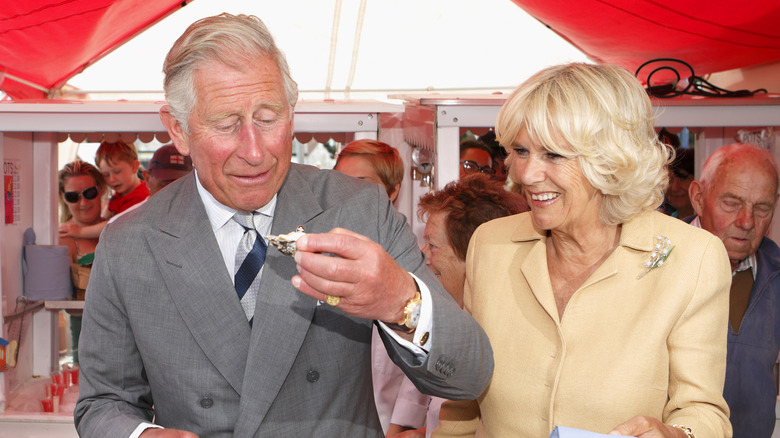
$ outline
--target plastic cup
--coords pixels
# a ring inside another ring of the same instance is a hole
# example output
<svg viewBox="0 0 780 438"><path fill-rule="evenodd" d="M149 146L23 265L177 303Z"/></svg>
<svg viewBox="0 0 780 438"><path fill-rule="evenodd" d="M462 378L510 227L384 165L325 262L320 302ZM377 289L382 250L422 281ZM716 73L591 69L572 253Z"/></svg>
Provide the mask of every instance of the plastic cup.
<svg viewBox="0 0 780 438"><path fill-rule="evenodd" d="M52 398L48 398L44 399L41 399L41 403L43 411L44 412L49 412L49 413L54 411L54 402Z"/></svg>
<svg viewBox="0 0 780 438"><path fill-rule="evenodd" d="M79 369L80 368L76 367L71 369L68 372L70 376L71 384L72 385L77 386L79 381Z"/></svg>

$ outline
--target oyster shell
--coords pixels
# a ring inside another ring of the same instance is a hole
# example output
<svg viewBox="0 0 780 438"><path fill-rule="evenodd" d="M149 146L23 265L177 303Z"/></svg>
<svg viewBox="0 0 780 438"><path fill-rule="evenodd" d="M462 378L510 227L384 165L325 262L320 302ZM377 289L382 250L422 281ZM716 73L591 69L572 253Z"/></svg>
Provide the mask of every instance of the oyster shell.
<svg viewBox="0 0 780 438"><path fill-rule="evenodd" d="M294 256L296 249L296 242L298 238L305 234L303 226L298 226L296 230L287 234L273 235L269 235L263 236L270 244L276 248L283 254L290 256Z"/></svg>

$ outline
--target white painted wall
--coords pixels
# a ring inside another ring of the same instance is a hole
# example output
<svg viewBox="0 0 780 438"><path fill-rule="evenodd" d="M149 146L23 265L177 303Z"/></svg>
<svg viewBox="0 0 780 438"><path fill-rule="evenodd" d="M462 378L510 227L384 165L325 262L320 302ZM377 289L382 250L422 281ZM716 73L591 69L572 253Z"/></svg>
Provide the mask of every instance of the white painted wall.
<svg viewBox="0 0 780 438"><path fill-rule="evenodd" d="M21 296L23 291L21 258L22 236L25 229L32 226L34 221L33 203L34 191L34 148L29 147L32 142L32 133L5 133L0 135L2 139L2 159L7 160L19 160L21 165L20 178L20 205L21 215L19 224L3 224L0 234L0 243L2 262L1 266L2 308L3 316L15 312L17 298ZM11 392L33 375L33 347L32 316L26 313L21 333L21 342L19 346L17 366L3 373L4 396L7 399ZM3 324L4 330L3 337L9 340L17 339L19 335L19 319L9 324Z"/></svg>

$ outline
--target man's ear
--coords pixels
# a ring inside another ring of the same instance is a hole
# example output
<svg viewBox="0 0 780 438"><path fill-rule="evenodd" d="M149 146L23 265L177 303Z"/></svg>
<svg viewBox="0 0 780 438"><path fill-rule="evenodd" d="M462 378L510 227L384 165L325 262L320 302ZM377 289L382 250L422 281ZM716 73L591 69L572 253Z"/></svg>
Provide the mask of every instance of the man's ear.
<svg viewBox="0 0 780 438"><path fill-rule="evenodd" d="M189 140L189 136L184 130L182 126L172 113L169 105L163 105L160 109L159 114L162 122L169 134L178 152L185 156L190 156Z"/></svg>
<svg viewBox="0 0 780 438"><path fill-rule="evenodd" d="M396 200L399 194L400 190L400 182L398 185L397 183L389 196L390 200L394 203Z"/></svg>
<svg viewBox="0 0 780 438"><path fill-rule="evenodd" d="M693 208L697 215L701 217L703 209L704 188L701 182L695 179L689 186L689 197Z"/></svg>

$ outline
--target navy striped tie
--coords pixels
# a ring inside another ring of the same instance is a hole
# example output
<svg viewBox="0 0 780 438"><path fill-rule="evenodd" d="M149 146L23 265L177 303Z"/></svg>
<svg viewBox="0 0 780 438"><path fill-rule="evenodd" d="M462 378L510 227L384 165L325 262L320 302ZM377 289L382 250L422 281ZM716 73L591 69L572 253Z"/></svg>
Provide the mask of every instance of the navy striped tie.
<svg viewBox="0 0 780 438"><path fill-rule="evenodd" d="M264 262L267 247L263 239L258 234L254 227L252 213L239 211L232 218L243 227L245 231L237 249L235 263L236 268L235 277L235 288L247 318L251 325L256 301L259 282L255 280Z"/></svg>

